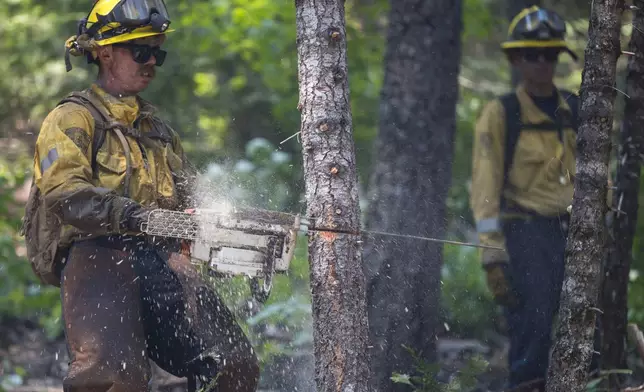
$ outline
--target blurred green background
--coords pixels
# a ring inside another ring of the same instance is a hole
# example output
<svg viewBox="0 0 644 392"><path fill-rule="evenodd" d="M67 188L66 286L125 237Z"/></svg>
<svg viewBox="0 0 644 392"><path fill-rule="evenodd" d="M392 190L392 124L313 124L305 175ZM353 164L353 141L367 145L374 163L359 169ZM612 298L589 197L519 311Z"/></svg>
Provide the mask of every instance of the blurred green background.
<svg viewBox="0 0 644 392"><path fill-rule="evenodd" d="M167 0L175 32L168 36L168 58L144 97L156 104L180 134L189 156L215 188L248 205L294 212L304 212L300 141L296 138L280 143L299 130L297 63L294 2L290 0ZM71 0L0 0L0 196L0 324L9 320L27 320L43 328L50 339L61 339L60 307L57 289L40 287L33 277L18 230L31 172L33 145L43 118L68 91L85 88L97 72L81 58L72 58L74 69L66 74L63 58L65 40L76 31L76 21L85 16L92 2ZM452 185L448 201L449 238L467 241L475 240L468 202L473 124L485 100L510 89L510 71L499 46L507 29L506 0L464 0L463 21L463 47ZM373 142L376 135L387 21L388 0L346 0L351 102L360 182L363 195L371 168ZM288 275L278 277L268 305L241 318L257 345L263 364L311 342L308 270L304 238ZM483 339L487 331L498 329L495 308L486 289L476 250L446 246L442 283L445 323L453 336ZM589 2L569 0L549 3L568 20L571 42L582 59L576 65L563 55L557 79L559 86L578 91L588 22ZM644 268L644 249L640 240L644 225L641 219L634 249L629 316L632 321L644 324L644 284L640 273ZM240 313L249 294L246 282L237 279L219 283L220 291ZM279 325L289 332L288 339L267 338L266 325ZM618 88L623 85L625 61L619 60ZM628 42L630 25L625 24L623 42ZM622 101L619 96L616 122L621 118ZM6 357L0 367L12 372Z"/></svg>

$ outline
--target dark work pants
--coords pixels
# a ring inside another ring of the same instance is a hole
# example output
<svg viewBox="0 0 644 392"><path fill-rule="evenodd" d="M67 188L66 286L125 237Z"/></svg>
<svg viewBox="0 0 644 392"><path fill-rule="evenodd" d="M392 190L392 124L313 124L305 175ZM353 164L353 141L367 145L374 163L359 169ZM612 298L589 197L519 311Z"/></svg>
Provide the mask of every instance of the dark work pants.
<svg viewBox="0 0 644 392"><path fill-rule="evenodd" d="M64 392L148 392L150 376L148 358L154 360L161 368L179 377L197 374L207 381L217 378L217 391L252 391L256 389L259 373L257 361L250 344L228 309L212 289L208 287L191 264L189 258L170 251L166 252L139 239L116 237L82 241L72 246L64 266L61 287L64 326L71 362L64 384Z"/></svg>
<svg viewBox="0 0 644 392"><path fill-rule="evenodd" d="M509 364L510 375L509 386L514 389L519 385L539 379L545 380L548 365L553 323L558 311L565 266L564 261L567 231L567 223L560 218L534 217L528 220L518 219L507 221L503 228L510 260L510 273L512 285L518 296L519 305L511 309L505 309L510 340ZM595 331L595 350L599 352L599 329ZM598 357L594 355L592 368L597 369ZM542 384L541 390L545 389Z"/></svg>

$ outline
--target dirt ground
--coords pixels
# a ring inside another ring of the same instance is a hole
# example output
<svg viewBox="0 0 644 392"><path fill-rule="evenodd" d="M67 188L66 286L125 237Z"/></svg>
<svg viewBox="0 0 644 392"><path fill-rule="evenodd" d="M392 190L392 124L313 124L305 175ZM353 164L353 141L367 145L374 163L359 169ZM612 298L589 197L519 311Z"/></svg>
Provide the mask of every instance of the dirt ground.
<svg viewBox="0 0 644 392"><path fill-rule="evenodd" d="M53 341L47 339L43 332L32 323L15 320L5 320L0 323L0 380L4 380L4 386L0 385L0 391L29 392L62 392L61 381L67 369L68 356L62 335ZM508 345L506 337L493 335L486 344L476 340L445 338L439 339L437 347L442 369L438 376L441 381L448 381L464 364L467 358L474 354L481 355L489 362L488 371L479 377L480 386L475 391L480 392L502 391L507 376L506 359ZM314 366L312 353L303 353L299 358L288 358L278 361L263 369L260 387L262 392L285 391L314 392L313 378ZM152 385L152 392L186 392L186 381L168 374L151 362L153 374ZM632 369L636 369L638 374L643 374L644 363L632 355L629 365ZM628 384L635 384L643 377L635 377Z"/></svg>
<svg viewBox="0 0 644 392"><path fill-rule="evenodd" d="M68 356L62 335L54 340L48 340L42 330L32 323L15 320L5 321L0 324L0 371L4 372L5 389L9 391L22 392L62 392L62 379L67 370ZM497 390L505 377L504 361L506 348L494 350L476 340L442 339L438 342L439 355L445 366L439 377L447 381L469 354L483 354L490 362L490 375L485 375L482 381L486 386L480 390ZM301 354L298 358L285 358L264 368L261 383L262 391L294 391L303 392L314 391L313 379L314 365L312 353ZM168 374L151 362L153 373L153 392L181 392L186 390L186 380ZM501 345L505 344L503 337L498 337Z"/></svg>

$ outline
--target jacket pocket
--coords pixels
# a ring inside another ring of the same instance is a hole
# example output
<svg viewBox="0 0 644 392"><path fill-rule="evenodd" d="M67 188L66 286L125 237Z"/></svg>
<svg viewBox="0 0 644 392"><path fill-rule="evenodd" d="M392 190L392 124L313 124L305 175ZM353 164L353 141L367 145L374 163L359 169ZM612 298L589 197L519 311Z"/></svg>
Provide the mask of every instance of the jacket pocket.
<svg viewBox="0 0 644 392"><path fill-rule="evenodd" d="M539 179L546 164L548 159L551 159L552 152L548 153L544 142L540 134L536 132L529 132L523 131L519 137L516 147L513 161L509 174L510 183L516 188L523 191L527 191L531 189Z"/></svg>
<svg viewBox="0 0 644 392"><path fill-rule="evenodd" d="M98 151L96 157L98 180L98 186L117 191L119 193L123 190L125 178L126 177L127 161L125 155L121 154L111 154L105 151Z"/></svg>

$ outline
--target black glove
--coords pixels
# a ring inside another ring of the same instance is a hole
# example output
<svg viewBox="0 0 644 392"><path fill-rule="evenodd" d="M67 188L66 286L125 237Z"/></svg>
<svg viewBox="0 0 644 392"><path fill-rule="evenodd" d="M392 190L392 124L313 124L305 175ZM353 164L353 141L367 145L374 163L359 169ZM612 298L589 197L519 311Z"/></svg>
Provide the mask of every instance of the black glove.
<svg viewBox="0 0 644 392"><path fill-rule="evenodd" d="M153 209L146 208L137 203L133 202L124 208L122 216L121 225L122 230L129 232L141 233L141 227L143 223L147 222L150 213Z"/></svg>

